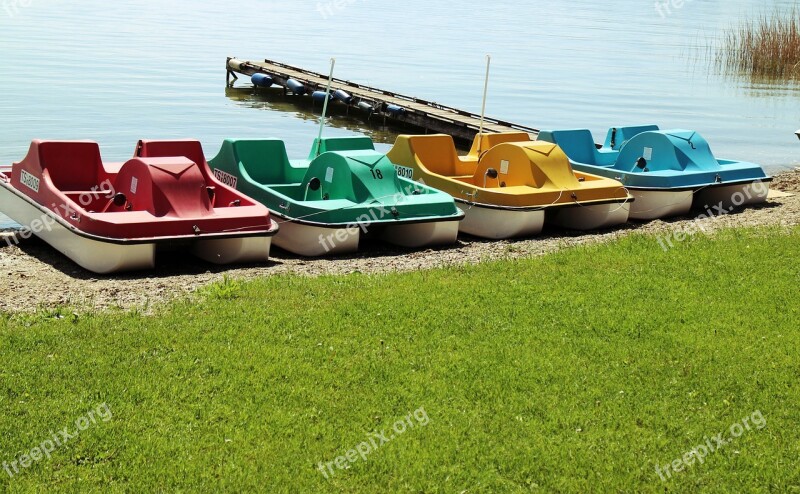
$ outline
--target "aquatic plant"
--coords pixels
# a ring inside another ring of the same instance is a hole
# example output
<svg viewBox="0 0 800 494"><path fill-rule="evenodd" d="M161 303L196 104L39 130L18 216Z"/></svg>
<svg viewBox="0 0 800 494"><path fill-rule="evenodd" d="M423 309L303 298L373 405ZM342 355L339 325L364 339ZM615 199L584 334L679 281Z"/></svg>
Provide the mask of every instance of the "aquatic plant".
<svg viewBox="0 0 800 494"><path fill-rule="evenodd" d="M719 69L731 75L746 76L754 79L800 81L800 12L794 9L788 12L776 11L770 14L765 13L754 19L747 20L725 32L718 47L716 61Z"/></svg>

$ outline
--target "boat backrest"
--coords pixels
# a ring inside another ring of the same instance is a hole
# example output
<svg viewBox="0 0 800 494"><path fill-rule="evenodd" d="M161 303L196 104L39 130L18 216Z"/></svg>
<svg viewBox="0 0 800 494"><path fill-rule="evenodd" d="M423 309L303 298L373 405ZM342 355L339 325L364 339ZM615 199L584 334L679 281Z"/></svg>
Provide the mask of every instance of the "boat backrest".
<svg viewBox="0 0 800 494"><path fill-rule="evenodd" d="M289 160L284 141L277 139L255 139L253 140L236 140L232 142L235 160L255 182L266 185L279 185L297 183L301 182L306 172L306 168L293 167Z"/></svg>
<svg viewBox="0 0 800 494"><path fill-rule="evenodd" d="M444 176L455 176L460 175L458 167L459 159L452 136L439 134L437 135L423 135L409 137L409 142L412 148L414 154L421 164L425 166L430 172Z"/></svg>
<svg viewBox="0 0 800 494"><path fill-rule="evenodd" d="M135 157L151 157L155 158L162 157L175 157L182 156L187 158L198 165L205 175L207 166L206 159L200 142L196 140L187 139L185 140L140 140L136 147Z"/></svg>
<svg viewBox="0 0 800 494"><path fill-rule="evenodd" d="M625 143L635 136L641 133L651 131L658 131L659 127L656 125L644 125L640 126L636 126L618 127L610 128L607 134L605 142L603 147L607 149L620 150Z"/></svg>
<svg viewBox="0 0 800 494"><path fill-rule="evenodd" d="M332 137L320 139L315 139L309 154L309 160L312 160L322 153L333 151L346 151L369 150L374 150L374 143L369 137L363 136L348 136L346 137Z"/></svg>
<svg viewBox="0 0 800 494"><path fill-rule="evenodd" d="M466 158L471 158L475 159L479 158L479 154L484 153L493 147L500 144L512 142L526 142L532 140L530 135L525 132L505 132L501 133L485 133L476 135L471 148Z"/></svg>
<svg viewBox="0 0 800 494"><path fill-rule="evenodd" d="M555 143L564 151L571 161L585 164L594 165L598 165L597 153L597 149L591 132L587 129L571 129L567 130L541 131L539 135L539 140Z"/></svg>
<svg viewBox="0 0 800 494"><path fill-rule="evenodd" d="M98 144L94 142L80 141L34 141L30 147L36 147L38 158L38 163L43 172L47 172L54 186L62 191L88 191L99 186L101 170L103 170L102 161Z"/></svg>

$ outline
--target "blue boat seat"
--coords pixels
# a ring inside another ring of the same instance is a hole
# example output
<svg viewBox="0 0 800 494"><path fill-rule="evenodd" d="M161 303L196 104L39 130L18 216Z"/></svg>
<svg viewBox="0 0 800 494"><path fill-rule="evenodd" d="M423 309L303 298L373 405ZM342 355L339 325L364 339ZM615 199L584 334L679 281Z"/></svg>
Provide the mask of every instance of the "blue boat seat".
<svg viewBox="0 0 800 494"><path fill-rule="evenodd" d="M541 140L557 144L565 153L571 161L581 163L598 166L602 166L598 157L598 152L591 132L587 129L574 129L570 130L541 131L538 137Z"/></svg>
<svg viewBox="0 0 800 494"><path fill-rule="evenodd" d="M644 125L640 126L613 127L609 129L603 148L611 150L620 150L624 145L626 143L635 136L642 133L652 131L658 131L659 127L656 125Z"/></svg>

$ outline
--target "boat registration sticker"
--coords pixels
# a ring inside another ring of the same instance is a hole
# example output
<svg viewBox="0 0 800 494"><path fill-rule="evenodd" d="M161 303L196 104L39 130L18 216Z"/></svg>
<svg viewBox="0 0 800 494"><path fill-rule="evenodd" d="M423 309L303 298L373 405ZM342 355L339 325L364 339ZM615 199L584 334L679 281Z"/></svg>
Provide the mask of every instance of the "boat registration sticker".
<svg viewBox="0 0 800 494"><path fill-rule="evenodd" d="M506 175L508 174L509 168L509 164L510 164L508 160L501 160L500 169L500 173Z"/></svg>
<svg viewBox="0 0 800 494"><path fill-rule="evenodd" d="M398 177L409 179L413 179L413 169L411 168L395 165Z"/></svg>
<svg viewBox="0 0 800 494"><path fill-rule="evenodd" d="M138 187L138 180L136 177L132 177L131 182L130 191L132 194L136 194Z"/></svg>
<svg viewBox="0 0 800 494"><path fill-rule="evenodd" d="M649 161L652 159L652 155L653 149L649 147L645 147L644 149L643 156L645 160Z"/></svg>
<svg viewBox="0 0 800 494"><path fill-rule="evenodd" d="M39 191L40 179L36 177L22 169L20 177L20 182L25 185L29 188L38 193Z"/></svg>
<svg viewBox="0 0 800 494"><path fill-rule="evenodd" d="M332 183L334 174L334 168L330 167L328 167L326 172L325 181L328 183Z"/></svg>
<svg viewBox="0 0 800 494"><path fill-rule="evenodd" d="M214 169L214 174L215 178L224 184L235 189L237 188L238 181L237 177L219 169Z"/></svg>

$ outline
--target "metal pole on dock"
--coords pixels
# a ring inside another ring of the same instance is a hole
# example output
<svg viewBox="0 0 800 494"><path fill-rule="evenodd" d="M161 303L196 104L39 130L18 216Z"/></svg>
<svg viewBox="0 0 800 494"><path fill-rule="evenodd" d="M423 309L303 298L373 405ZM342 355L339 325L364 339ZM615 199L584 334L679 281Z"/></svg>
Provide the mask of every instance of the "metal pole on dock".
<svg viewBox="0 0 800 494"><path fill-rule="evenodd" d="M330 72L328 80L322 114L320 118L320 126L319 133L317 141L317 148L316 155L319 156L321 149L321 141L324 127L328 104L330 97L330 93L332 82L333 75L335 64L335 58L331 58L331 63Z"/></svg>
<svg viewBox="0 0 800 494"><path fill-rule="evenodd" d="M485 118L486 105L488 92L488 87L490 71L491 58L490 54L485 57L487 61L485 82L483 98L481 114L479 131L478 136L478 151L479 157L481 152L482 136Z"/></svg>

